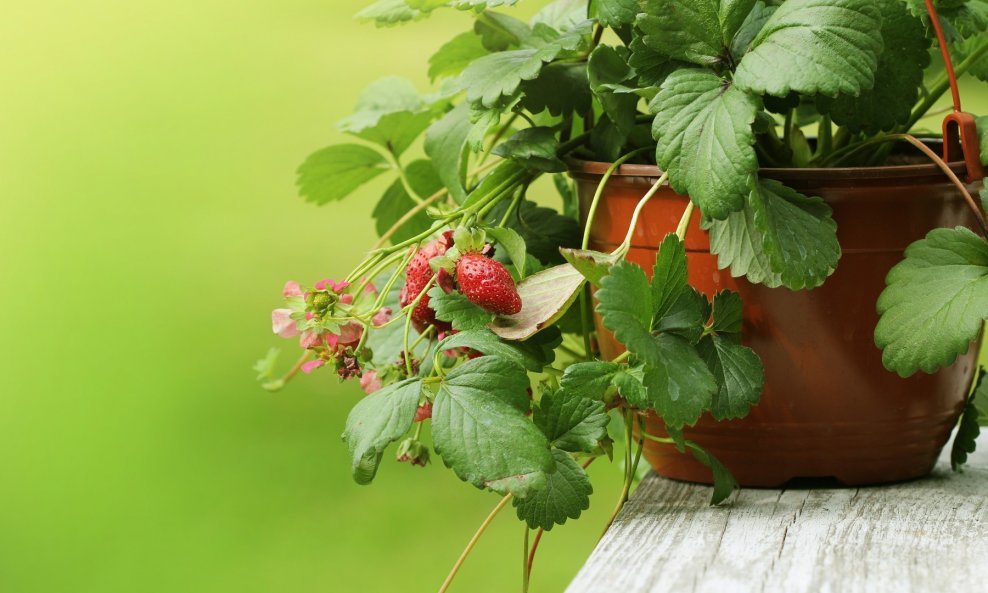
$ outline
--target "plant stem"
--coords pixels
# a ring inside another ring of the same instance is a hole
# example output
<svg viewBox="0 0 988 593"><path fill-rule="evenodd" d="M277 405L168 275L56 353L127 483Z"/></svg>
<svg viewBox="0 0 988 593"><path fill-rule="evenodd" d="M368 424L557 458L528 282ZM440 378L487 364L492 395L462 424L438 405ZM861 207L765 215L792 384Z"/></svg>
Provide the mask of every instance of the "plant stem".
<svg viewBox="0 0 988 593"><path fill-rule="evenodd" d="M950 87L949 80L945 73L940 75L926 97L913 111L907 123L899 127L900 131L907 132L916 124ZM955 74L958 79L965 73L982 57L988 52L988 37L984 42L978 46L959 64L955 68Z"/></svg>
<svg viewBox="0 0 988 593"><path fill-rule="evenodd" d="M527 523L523 523L524 530L523 551L523 560L522 571L523 575L522 582L522 593L528 593L529 589L529 585L530 575L528 567L529 541L530 530Z"/></svg>
<svg viewBox="0 0 988 593"><path fill-rule="evenodd" d="M539 528L532 544L531 550L528 555L527 564L527 572L529 581L536 553L544 533L544 528ZM596 457L591 457L581 466L585 470L598 458Z"/></svg>
<svg viewBox="0 0 988 593"><path fill-rule="evenodd" d="M833 137L831 119L830 114L823 116L819 122L818 135L818 144L815 157L820 157L830 153L832 149Z"/></svg>
<svg viewBox="0 0 988 593"><path fill-rule="evenodd" d="M447 194L447 190L444 189L433 194L427 198L421 201L408 211L383 234L374 245L372 249L377 249L381 247L399 230L410 220L429 206L443 198Z"/></svg>
<svg viewBox="0 0 988 593"><path fill-rule="evenodd" d="M409 347L409 336L412 316L416 308L425 295L437 278L437 274L434 274L413 301L407 306L404 309L406 317L404 327L403 336L404 359L407 376L411 377L413 373L412 368L412 356Z"/></svg>
<svg viewBox="0 0 988 593"><path fill-rule="evenodd" d="M610 178L620 166L632 158L643 152L652 149L649 147L645 147L630 152L622 156L609 166L602 177L596 190L588 210L581 246L584 250L588 248L592 223L594 221L598 207L603 195L606 186Z"/></svg>
<svg viewBox="0 0 988 593"><path fill-rule="evenodd" d="M404 169L400 162L399 157L393 152L388 151L391 155L400 180L408 196L420 206L424 200L414 191L409 182Z"/></svg>
<svg viewBox="0 0 988 593"><path fill-rule="evenodd" d="M639 440L636 454L632 463L631 458L631 451L633 435L632 431L631 422L634 414L630 411L625 411L626 437L626 471L624 483L621 494L614 510L605 526L600 538L604 536L629 498L630 491L642 453L644 442L643 440Z"/></svg>
<svg viewBox="0 0 988 593"><path fill-rule="evenodd" d="M496 516L506 505L513 496L509 494L502 498L479 527L461 554L438 591L438 593L445 593L448 589L463 563L474 547L479 539Z"/></svg>
<svg viewBox="0 0 988 593"><path fill-rule="evenodd" d="M988 221L978 205L963 183L943 160L933 151L918 139L911 135L907 134L897 134L892 136L894 137L905 140L917 148L933 161L947 176L964 197L968 205L975 214L979 222L983 236L988 240Z"/></svg>
<svg viewBox="0 0 988 593"><path fill-rule="evenodd" d="M634 232L637 226L638 220L644 207L665 183L669 174L664 172L637 204L632 216L630 224L624 240L614 253L623 257L630 248L631 243Z"/></svg>
<svg viewBox="0 0 988 593"><path fill-rule="evenodd" d="M684 242L685 238L695 207L695 206L691 199L688 203L683 215L677 227L676 235L680 242Z"/></svg>

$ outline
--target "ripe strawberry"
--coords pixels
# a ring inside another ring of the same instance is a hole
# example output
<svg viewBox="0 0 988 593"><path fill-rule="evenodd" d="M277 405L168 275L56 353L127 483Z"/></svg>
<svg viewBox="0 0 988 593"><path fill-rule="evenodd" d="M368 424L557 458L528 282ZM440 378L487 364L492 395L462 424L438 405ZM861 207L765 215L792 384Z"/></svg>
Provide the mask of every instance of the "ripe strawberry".
<svg viewBox="0 0 988 593"><path fill-rule="evenodd" d="M501 263L479 253L464 253L459 259L456 268L456 279L461 292L473 303L488 311L501 315L514 315L522 309L522 302L510 274Z"/></svg>
<svg viewBox="0 0 988 593"><path fill-rule="evenodd" d="M404 307L413 301L423 289L435 273L431 268L429 263L432 258L444 254L453 243L451 231L447 231L439 238L426 245L418 251L406 268L406 282L400 293L400 304ZM452 328L449 323L436 319L434 310L429 306L429 296L425 294L412 313L412 323L416 330L421 332L430 324L435 325L438 331L447 331ZM438 273L437 283L447 291L452 290L452 278L443 270Z"/></svg>

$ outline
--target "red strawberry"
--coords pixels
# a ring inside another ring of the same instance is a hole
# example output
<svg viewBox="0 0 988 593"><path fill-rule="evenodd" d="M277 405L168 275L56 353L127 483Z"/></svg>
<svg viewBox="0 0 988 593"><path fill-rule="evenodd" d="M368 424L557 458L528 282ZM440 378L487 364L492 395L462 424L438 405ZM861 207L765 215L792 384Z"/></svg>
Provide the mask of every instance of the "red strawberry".
<svg viewBox="0 0 988 593"><path fill-rule="evenodd" d="M522 309L522 302L510 274L501 263L479 253L465 253L458 260L456 270L456 279L461 292L473 303L488 311L501 315L514 315Z"/></svg>
<svg viewBox="0 0 988 593"><path fill-rule="evenodd" d="M429 262L434 257L445 254L448 248L452 246L452 231L448 231L439 238L420 249L412 259L406 269L406 282L400 293L400 304L404 307L411 303L423 289L435 273L431 268ZM421 332L430 324L435 325L438 331L447 331L452 328L448 322L440 321L436 319L434 310L429 305L429 296L425 294L412 313L412 322L417 331ZM438 284L448 291L452 289L452 279L443 269L438 275L437 280Z"/></svg>

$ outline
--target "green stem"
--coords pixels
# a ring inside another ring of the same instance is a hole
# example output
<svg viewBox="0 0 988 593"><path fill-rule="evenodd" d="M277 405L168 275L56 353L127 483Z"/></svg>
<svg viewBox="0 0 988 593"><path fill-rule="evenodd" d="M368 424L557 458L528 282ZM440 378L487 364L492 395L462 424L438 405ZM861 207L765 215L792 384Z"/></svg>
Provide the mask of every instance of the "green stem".
<svg viewBox="0 0 988 593"><path fill-rule="evenodd" d="M627 233L624 240L613 253L622 258L629 250L634 232L637 227L639 218L644 207L665 183L669 174L664 172L637 204L632 216Z"/></svg>
<svg viewBox="0 0 988 593"><path fill-rule="evenodd" d="M529 582L530 574L528 568L529 540L530 530L527 523L523 522L524 533L523 546L522 584L522 593L528 593L529 589Z"/></svg>
<svg viewBox="0 0 988 593"><path fill-rule="evenodd" d="M902 132L908 132L945 93L950 89L950 81L944 72L939 76L926 97L913 111L908 122L897 129ZM988 36L983 43L975 48L962 62L955 67L955 74L958 79L964 74L988 52Z"/></svg>
<svg viewBox="0 0 988 593"><path fill-rule="evenodd" d="M480 538L496 516L507 504L513 495L509 494L502 498L487 517L481 524L463 551L454 565L438 591L438 593L445 593L448 589L460 568Z"/></svg>
<svg viewBox="0 0 988 593"><path fill-rule="evenodd" d="M417 205L421 205L424 203L424 199L419 196L411 187L404 169L401 164L398 156L392 152L390 152L392 159L397 171L402 184L407 194Z"/></svg>
<svg viewBox="0 0 988 593"><path fill-rule="evenodd" d="M630 152L622 156L609 166L602 177L598 185L588 210L581 246L583 250L588 249L592 223L595 218L597 210L607 184L611 177L621 165L638 155L652 149L649 147L645 147Z"/></svg>
<svg viewBox="0 0 988 593"><path fill-rule="evenodd" d="M831 117L828 115L824 115L819 122L818 140L818 144L815 157L819 157L828 154L832 149L833 131L832 133Z"/></svg>
<svg viewBox="0 0 988 593"><path fill-rule="evenodd" d="M685 238L695 207L694 202L689 201L682 217L677 227L676 235L680 242L684 242Z"/></svg>
<svg viewBox="0 0 988 593"><path fill-rule="evenodd" d="M642 453L644 441L639 439L637 450L634 457L634 461L632 463L631 451L633 436L631 423L634 418L634 413L627 409L624 414L626 429L625 427L626 439L626 452L625 456L626 464L626 469L624 482L621 494L615 507L600 537L604 536L629 498L631 488ZM645 433L641 429L639 433Z"/></svg>
<svg viewBox="0 0 988 593"><path fill-rule="evenodd" d="M406 317L404 326L403 335L404 361L405 363L407 376L412 377L412 356L409 347L409 336L412 316L415 309L436 280L437 276L433 275L413 301L407 306L404 309Z"/></svg>

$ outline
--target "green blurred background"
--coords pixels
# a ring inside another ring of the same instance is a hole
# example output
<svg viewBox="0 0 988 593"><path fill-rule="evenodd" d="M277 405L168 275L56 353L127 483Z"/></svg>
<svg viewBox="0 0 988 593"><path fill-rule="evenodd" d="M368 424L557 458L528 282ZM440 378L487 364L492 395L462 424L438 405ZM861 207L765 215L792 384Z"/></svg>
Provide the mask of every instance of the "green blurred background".
<svg viewBox="0 0 988 593"><path fill-rule="evenodd" d="M360 395L354 385L340 387L328 372L304 379L275 395L258 389L249 366L279 340L270 335L269 313L288 278L306 282L347 272L372 240L371 207L386 181L373 182L345 203L318 209L295 197L294 169L311 150L343 139L332 124L349 112L361 88L384 74L405 75L426 91L426 58L450 35L470 27L468 15L448 12L405 28L381 30L351 20L363 3L339 0L178 0L168 3L77 1L5 2L0 27L0 336L0 471L0 592L9 593L433 591L497 497L465 486L441 468L385 464L373 487L355 486L339 436L348 409ZM618 492L619 468L597 463L593 507L583 520L553 530L544 540L533 577L533 591L560 591L589 553ZM457 579L453 591L514 591L520 579L522 527L506 512L489 531ZM988 114L984 97L970 105Z"/></svg>

